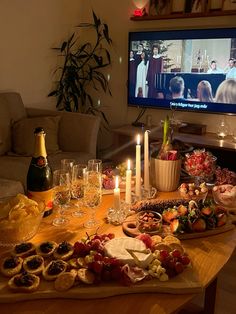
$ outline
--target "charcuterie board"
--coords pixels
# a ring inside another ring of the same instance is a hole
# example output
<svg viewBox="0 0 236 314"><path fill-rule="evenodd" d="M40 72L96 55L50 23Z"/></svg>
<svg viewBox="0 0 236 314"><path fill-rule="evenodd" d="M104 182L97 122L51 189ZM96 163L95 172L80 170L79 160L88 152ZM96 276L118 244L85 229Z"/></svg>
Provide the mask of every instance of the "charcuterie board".
<svg viewBox="0 0 236 314"><path fill-rule="evenodd" d="M235 228L234 224L232 223L230 217L227 222L224 226L215 228L210 230L207 230L203 232L182 233L175 235L177 237L182 240L189 239L204 237L206 237L226 232ZM137 226L136 221L137 220L136 215L131 215L133 216L130 216L123 222L122 227L125 234L129 236L134 237L138 236L141 232L139 230ZM169 227L164 226L162 232L154 232L151 234L158 234L162 236L164 236L172 232L167 228Z"/></svg>
<svg viewBox="0 0 236 314"><path fill-rule="evenodd" d="M150 292L163 293L176 294L199 293L203 290L200 284L195 273L191 267L190 267L181 274L165 282L161 282L156 279L148 280L144 282L130 286L124 286L112 283L99 285L79 285L65 292L59 292L54 289L54 283L52 282L41 281L39 289L35 292L31 293L22 293L12 292L6 287L7 279L0 277L0 303L11 303L20 301L40 299L58 298L79 299L102 298L125 294Z"/></svg>

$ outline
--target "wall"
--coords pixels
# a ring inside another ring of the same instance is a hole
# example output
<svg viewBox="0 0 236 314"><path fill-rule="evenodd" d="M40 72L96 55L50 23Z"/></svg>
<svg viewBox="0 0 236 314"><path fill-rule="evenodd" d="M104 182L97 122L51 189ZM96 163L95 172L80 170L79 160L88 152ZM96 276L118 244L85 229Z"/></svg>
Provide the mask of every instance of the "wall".
<svg viewBox="0 0 236 314"><path fill-rule="evenodd" d="M55 100L47 97L52 87L52 74L55 68L57 60L56 52L51 50L50 48L57 45L71 30L74 25L78 24L79 4L77 0L0 0L0 36L1 40L0 61L0 90L13 90L21 93L24 103L28 106L30 105L36 107L40 106L46 108L55 108Z"/></svg>
<svg viewBox="0 0 236 314"><path fill-rule="evenodd" d="M235 26L235 16L171 20L134 22L129 19L135 8L134 3L140 3L146 0L121 0L117 1L105 0L22 0L0 0L0 36L1 40L0 65L0 90L16 90L20 92L26 105L31 105L36 107L55 108L55 100L46 97L52 86L52 73L58 60L54 52L50 49L72 31L74 25L81 21L88 22L91 18L91 7L109 26L111 36L113 40L113 46L111 50L113 63L109 73L111 77L111 86L113 97L98 95L103 109L107 114L112 126L117 126L134 121L140 110L127 106L126 92L127 70L128 55L127 51L128 35L129 30L169 29L175 28L220 27ZM220 115L188 113L179 112L176 117L191 122L206 123L208 131L215 131L222 117ZM147 110L146 114L151 114L156 125L166 115L167 111L161 110ZM105 133L105 139L101 145L106 146L111 141L109 135ZM235 124L235 117L227 117L228 123Z"/></svg>

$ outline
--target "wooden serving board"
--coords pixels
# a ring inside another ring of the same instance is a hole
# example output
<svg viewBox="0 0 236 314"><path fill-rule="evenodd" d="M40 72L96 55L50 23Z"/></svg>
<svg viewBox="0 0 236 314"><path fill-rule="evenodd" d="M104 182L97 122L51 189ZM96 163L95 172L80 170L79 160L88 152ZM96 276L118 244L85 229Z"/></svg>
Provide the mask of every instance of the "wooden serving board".
<svg viewBox="0 0 236 314"><path fill-rule="evenodd" d="M125 294L142 293L151 292L177 294L187 294L200 293L204 290L199 281L196 274L191 267L188 267L183 273L165 282L161 282L156 279L146 281L139 284L135 284L131 286L123 286L114 283L98 285L96 286L82 285L74 287L65 292L59 292L54 289L54 282L47 282L41 279L39 290L32 293L19 293L10 291L7 286L7 279L0 277L0 303L11 303L28 300L56 298L80 299L103 298Z"/></svg>
<svg viewBox="0 0 236 314"><path fill-rule="evenodd" d="M231 222L235 222L235 220L231 221L231 218L229 218L227 223L224 226L215 228L211 230L207 230L203 232L197 232L180 234L174 235L177 237L182 240L189 239L204 237L207 237L213 235L219 234L225 232L226 232L235 228L234 224ZM136 223L136 215L131 215L133 216L130 216L123 222L122 227L125 234L129 236L134 237L135 237L142 233L138 230ZM161 236L165 236L171 232L166 228L161 233L159 232L153 232L151 235L157 234Z"/></svg>

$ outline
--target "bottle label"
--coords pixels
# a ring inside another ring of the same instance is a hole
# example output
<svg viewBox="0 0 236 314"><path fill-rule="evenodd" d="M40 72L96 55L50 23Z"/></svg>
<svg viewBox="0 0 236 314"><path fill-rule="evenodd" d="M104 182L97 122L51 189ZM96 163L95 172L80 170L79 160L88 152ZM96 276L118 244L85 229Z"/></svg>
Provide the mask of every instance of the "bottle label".
<svg viewBox="0 0 236 314"><path fill-rule="evenodd" d="M43 202L45 206L44 212L52 209L53 205L53 189L51 189L49 190L40 192L32 191L28 191L28 195L27 196L31 199L35 200L37 202Z"/></svg>
<svg viewBox="0 0 236 314"><path fill-rule="evenodd" d="M47 160L48 159L42 156L40 156L35 158L34 158L32 162L32 163L35 167L42 168L46 167L48 163Z"/></svg>

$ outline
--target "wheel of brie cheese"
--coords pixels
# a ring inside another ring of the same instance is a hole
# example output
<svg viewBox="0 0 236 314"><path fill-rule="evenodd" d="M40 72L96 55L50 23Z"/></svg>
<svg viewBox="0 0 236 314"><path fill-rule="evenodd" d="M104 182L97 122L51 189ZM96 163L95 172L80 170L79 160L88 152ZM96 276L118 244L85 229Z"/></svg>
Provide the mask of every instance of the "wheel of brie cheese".
<svg viewBox="0 0 236 314"><path fill-rule="evenodd" d="M106 253L109 257L113 257L116 258L125 264L134 265L135 263L133 258L129 252L127 251L136 251L141 252L146 250L147 249L145 244L141 240L134 238L120 237L122 238L115 238L105 243L105 249Z"/></svg>

